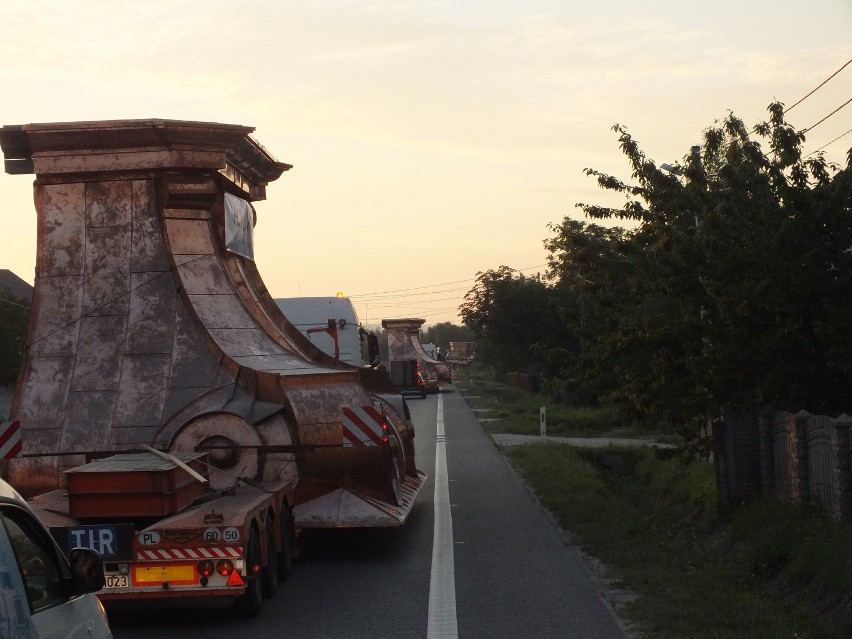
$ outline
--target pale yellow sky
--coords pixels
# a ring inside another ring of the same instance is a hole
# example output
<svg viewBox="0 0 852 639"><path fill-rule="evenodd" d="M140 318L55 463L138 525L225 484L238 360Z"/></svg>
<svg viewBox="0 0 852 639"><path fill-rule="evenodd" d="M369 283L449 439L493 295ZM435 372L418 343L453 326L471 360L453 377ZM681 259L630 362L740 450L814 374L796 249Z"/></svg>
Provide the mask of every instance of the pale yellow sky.
<svg viewBox="0 0 852 639"><path fill-rule="evenodd" d="M530 0L422 1L296 0L145 0L6 0L0 13L0 84L3 88L0 124L158 117L256 126L255 136L276 158L295 166L268 189L268 201L257 204L256 257L262 275L273 296L352 294L363 322L404 316L458 322L457 309L478 272L504 265L534 273L546 262L547 225L578 214L577 202L611 203L582 172L587 166L630 178L611 126L623 123L657 163L679 161L705 128L731 110L750 124L766 118L766 106L775 98L790 106L852 57L852 0L721 0L705 2ZM36 244L31 176L0 175L0 264L33 283ZM852 97L852 64L788 115L792 125L807 128ZM806 151L815 150L852 128L851 104L808 134ZM824 149L828 158L842 163L852 140L851 133Z"/></svg>

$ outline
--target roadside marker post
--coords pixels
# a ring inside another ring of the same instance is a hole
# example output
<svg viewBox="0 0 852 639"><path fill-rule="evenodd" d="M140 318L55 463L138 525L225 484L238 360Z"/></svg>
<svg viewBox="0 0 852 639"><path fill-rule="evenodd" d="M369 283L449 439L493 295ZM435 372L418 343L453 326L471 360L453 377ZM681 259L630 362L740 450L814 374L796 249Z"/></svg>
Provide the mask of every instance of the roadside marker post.
<svg viewBox="0 0 852 639"><path fill-rule="evenodd" d="M546 437L546 407L542 406L540 409L540 435L542 438Z"/></svg>

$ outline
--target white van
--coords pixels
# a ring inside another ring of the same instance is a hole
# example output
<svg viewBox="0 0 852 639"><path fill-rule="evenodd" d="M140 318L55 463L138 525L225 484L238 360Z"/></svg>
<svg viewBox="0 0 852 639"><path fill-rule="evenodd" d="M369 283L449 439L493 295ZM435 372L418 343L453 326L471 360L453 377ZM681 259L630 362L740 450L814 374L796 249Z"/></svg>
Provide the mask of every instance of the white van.
<svg viewBox="0 0 852 639"><path fill-rule="evenodd" d="M110 639L112 636L102 604L93 594L104 586L104 572L100 555L92 549L76 548L70 552L70 564L49 533L18 493L6 481L0 480L0 639Z"/></svg>

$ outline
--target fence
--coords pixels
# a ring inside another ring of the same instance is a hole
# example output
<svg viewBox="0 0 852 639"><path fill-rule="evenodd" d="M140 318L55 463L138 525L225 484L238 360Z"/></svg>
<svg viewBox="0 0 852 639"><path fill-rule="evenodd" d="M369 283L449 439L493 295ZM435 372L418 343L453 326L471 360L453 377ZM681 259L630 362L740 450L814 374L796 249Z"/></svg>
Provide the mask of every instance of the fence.
<svg viewBox="0 0 852 639"><path fill-rule="evenodd" d="M721 421L714 424L713 433L717 484L720 502L726 506L732 506L761 496L787 500L797 503L813 503L822 506L835 521L852 515L852 486L850 482L850 467L852 463L849 434L852 418L846 415L836 418L813 415L804 411L796 414L780 411L726 413Z"/></svg>

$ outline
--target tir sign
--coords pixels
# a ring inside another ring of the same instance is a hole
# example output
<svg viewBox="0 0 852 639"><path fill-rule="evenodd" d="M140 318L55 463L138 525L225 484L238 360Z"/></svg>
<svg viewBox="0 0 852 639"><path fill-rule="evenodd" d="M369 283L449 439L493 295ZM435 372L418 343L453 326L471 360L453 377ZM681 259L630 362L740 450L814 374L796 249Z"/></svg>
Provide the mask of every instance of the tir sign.
<svg viewBox="0 0 852 639"><path fill-rule="evenodd" d="M112 526L86 526L88 527L68 528L68 538L69 548L82 547L94 549L100 553L103 557L108 558L115 557L118 553L118 536L117 529Z"/></svg>

